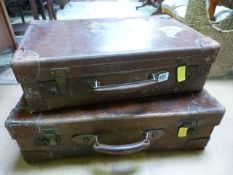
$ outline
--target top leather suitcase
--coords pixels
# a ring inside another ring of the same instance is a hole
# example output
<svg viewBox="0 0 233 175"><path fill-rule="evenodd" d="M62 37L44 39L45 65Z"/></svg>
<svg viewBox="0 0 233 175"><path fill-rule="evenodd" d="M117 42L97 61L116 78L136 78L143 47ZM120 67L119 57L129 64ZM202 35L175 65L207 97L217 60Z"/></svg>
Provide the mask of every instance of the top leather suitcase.
<svg viewBox="0 0 233 175"><path fill-rule="evenodd" d="M219 49L219 44L210 38L203 35L197 32L191 28L167 16L160 16L156 17L115 19L96 19L80 20L58 21L35 21L31 23L15 54L12 62L13 66L13 70L19 83L22 84L25 99L31 112L41 111L68 106L73 106L108 101L140 97L187 91L196 91L202 89L212 64L215 59Z"/></svg>

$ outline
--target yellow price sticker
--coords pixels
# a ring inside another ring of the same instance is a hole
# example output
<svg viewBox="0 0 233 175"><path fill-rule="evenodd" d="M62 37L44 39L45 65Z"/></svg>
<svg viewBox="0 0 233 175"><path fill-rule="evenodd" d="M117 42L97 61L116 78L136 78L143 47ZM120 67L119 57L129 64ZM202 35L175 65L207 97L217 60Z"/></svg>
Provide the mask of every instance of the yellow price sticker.
<svg viewBox="0 0 233 175"><path fill-rule="evenodd" d="M190 128L186 127L181 127L180 129L179 127L178 136L178 137L183 138L181 137L186 137L188 134L188 129Z"/></svg>
<svg viewBox="0 0 233 175"><path fill-rule="evenodd" d="M177 78L178 82L181 82L186 80L186 66L181 66L177 68Z"/></svg>

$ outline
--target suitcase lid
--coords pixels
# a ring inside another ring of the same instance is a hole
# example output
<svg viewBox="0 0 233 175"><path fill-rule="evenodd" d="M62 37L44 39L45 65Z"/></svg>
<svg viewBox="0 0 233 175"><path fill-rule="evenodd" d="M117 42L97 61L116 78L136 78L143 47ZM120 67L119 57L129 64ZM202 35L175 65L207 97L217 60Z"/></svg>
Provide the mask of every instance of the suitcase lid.
<svg viewBox="0 0 233 175"><path fill-rule="evenodd" d="M75 132L72 130L83 132L90 130L92 125L96 126L100 123L100 129L107 130L117 126L123 128L123 130L128 130L135 127L142 129L140 124L152 125L157 128L166 128L173 127L180 120L192 119L197 122L197 126L213 126L219 124L225 112L225 108L214 98L204 90L203 91L190 94L163 96L156 99L152 98L132 100L123 102L118 102L93 106L80 107L55 110L50 112L38 113L29 113L25 110L26 106L22 98L14 110L13 109L5 123L13 138L32 137L36 134L38 135L43 128L55 128L64 132Z"/></svg>
<svg viewBox="0 0 233 175"><path fill-rule="evenodd" d="M135 18L117 19L92 19L78 20L56 21L33 21L29 26L17 50L13 60L13 67L17 80L22 83L34 82L38 79L46 79L46 76L39 76L41 70L48 69L51 65L57 68L65 66L69 67L77 65L86 66L97 64L113 64L117 62L138 61L143 58L137 55L152 55L154 59L167 59L169 54L170 59L176 59L180 56L195 55L204 55L207 51L208 59L207 63L212 63L215 59L219 48L219 44L210 38L203 35L189 27L167 16L160 16L156 17ZM145 58L143 59L151 59L151 57ZM208 52L211 50L211 54Z"/></svg>

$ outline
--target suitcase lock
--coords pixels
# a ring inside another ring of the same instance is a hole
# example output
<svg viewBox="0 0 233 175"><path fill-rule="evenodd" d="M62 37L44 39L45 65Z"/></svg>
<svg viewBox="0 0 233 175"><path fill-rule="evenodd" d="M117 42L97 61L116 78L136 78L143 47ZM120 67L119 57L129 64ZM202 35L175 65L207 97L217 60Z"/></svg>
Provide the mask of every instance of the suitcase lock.
<svg viewBox="0 0 233 175"><path fill-rule="evenodd" d="M39 146L51 146L58 145L60 141L60 137L58 135L58 131L54 129L42 129L41 132L43 133L43 137L42 135L39 139L36 140L36 145Z"/></svg>
<svg viewBox="0 0 233 175"><path fill-rule="evenodd" d="M196 126L196 121L182 121L180 125L178 130L177 137L181 138L185 138L193 134L194 131Z"/></svg>
<svg viewBox="0 0 233 175"><path fill-rule="evenodd" d="M59 88L59 91L62 93L66 93L67 91L67 77L69 73L70 69L68 68L53 68L55 69L50 69L50 72L53 76ZM57 90L51 89L51 92L53 93Z"/></svg>

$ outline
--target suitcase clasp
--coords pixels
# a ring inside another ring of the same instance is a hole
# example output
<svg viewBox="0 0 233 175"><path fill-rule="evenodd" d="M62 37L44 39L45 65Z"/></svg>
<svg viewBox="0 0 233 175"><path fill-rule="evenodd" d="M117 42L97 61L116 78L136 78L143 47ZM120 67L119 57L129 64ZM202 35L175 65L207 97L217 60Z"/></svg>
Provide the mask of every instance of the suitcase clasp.
<svg viewBox="0 0 233 175"><path fill-rule="evenodd" d="M53 146L58 145L60 141L60 136L59 138L58 131L55 129L42 129L41 131L43 134L43 136L42 136L37 139L35 144L38 146Z"/></svg>
<svg viewBox="0 0 233 175"><path fill-rule="evenodd" d="M52 68L54 69L50 69L50 71L53 76L55 80L58 85L59 89L59 92L64 93L68 92L67 91L67 78L70 71L70 69L68 68Z"/></svg>

